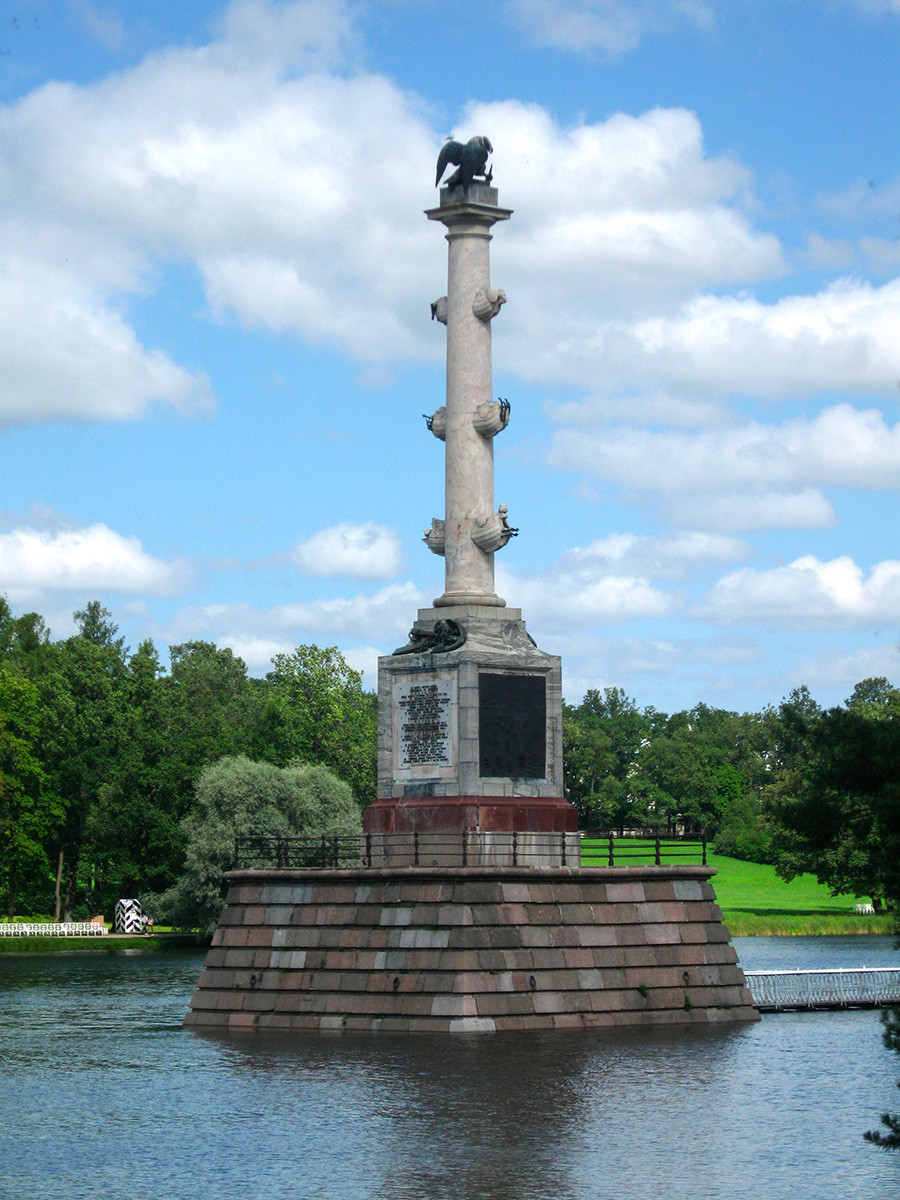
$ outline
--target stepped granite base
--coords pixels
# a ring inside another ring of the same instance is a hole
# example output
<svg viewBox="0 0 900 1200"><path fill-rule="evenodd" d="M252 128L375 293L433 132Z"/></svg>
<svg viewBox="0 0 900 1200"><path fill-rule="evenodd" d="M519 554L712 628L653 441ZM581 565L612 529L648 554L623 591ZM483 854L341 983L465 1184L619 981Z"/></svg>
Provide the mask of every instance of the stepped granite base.
<svg viewBox="0 0 900 1200"><path fill-rule="evenodd" d="M549 869L471 867L316 870L243 870L229 872L227 900L184 1025L208 1029L418 1032L460 1032L750 1021L759 1019L710 883L713 868L697 866Z"/></svg>

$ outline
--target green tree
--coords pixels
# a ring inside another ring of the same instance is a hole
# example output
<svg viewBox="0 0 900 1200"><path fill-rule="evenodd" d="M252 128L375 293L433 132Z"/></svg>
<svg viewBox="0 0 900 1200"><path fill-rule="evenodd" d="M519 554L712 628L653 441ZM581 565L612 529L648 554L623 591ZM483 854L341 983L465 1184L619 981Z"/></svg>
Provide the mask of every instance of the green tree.
<svg viewBox="0 0 900 1200"><path fill-rule="evenodd" d="M65 809L56 844L55 916L70 919L77 900L89 889L91 864L81 860L91 810L102 802L105 792L115 785L123 740L123 719L127 673L124 650L108 612L94 602L75 617L80 629L77 635L51 645L47 665L37 681L42 707L41 755L54 794L58 796Z"/></svg>
<svg viewBox="0 0 900 1200"><path fill-rule="evenodd" d="M775 791L771 802L777 870L786 880L809 870L835 894L870 895L877 911L882 908L884 899L895 903L900 896L900 693L875 681L862 681L844 708L834 708L794 727L801 746L785 782Z"/></svg>
<svg viewBox="0 0 900 1200"><path fill-rule="evenodd" d="M122 706L115 768L87 816L83 854L90 863L97 891L94 901L108 910L118 897L164 889L176 878L182 866L184 839L179 822L183 812L180 802L179 750L172 742L171 698L155 646L147 639L128 660L120 698Z"/></svg>
<svg viewBox="0 0 900 1200"><path fill-rule="evenodd" d="M170 647L170 672L163 682L166 695L166 736L170 785L175 792L174 811L179 820L193 803L194 789L201 772L222 757L254 752L260 706L243 660L226 647L221 648L210 642L194 640Z"/></svg>
<svg viewBox="0 0 900 1200"><path fill-rule="evenodd" d="M882 1126L886 1129L886 1133L879 1130L865 1132L863 1136L868 1141L884 1149L900 1149L900 1112L896 1113L882 1113L881 1118ZM883 1011L882 1019L884 1026L883 1037L886 1047L900 1053L900 1006Z"/></svg>
<svg viewBox="0 0 900 1200"><path fill-rule="evenodd" d="M361 674L348 665L337 647L299 646L291 655L279 654L273 658L273 670L267 675L268 689L260 756L281 766L293 760L322 763L351 786L359 804L366 804L374 799L376 786L376 697L363 691Z"/></svg>
<svg viewBox="0 0 900 1200"><path fill-rule="evenodd" d="M607 688L602 692L590 688L579 706L565 706L563 728L566 796L576 807L583 822L610 828L623 826L631 822L636 812L636 799L632 785L639 755L651 731L655 714L641 712L620 688Z"/></svg>
<svg viewBox="0 0 900 1200"><path fill-rule="evenodd" d="M195 804L183 823L187 844L184 872L175 885L158 900L158 912L177 926L213 932L223 905L223 874L232 863L235 835L286 836L359 833L362 827L360 813L349 787L322 765L303 763L281 768L240 757L223 758L202 772L197 784Z"/></svg>
<svg viewBox="0 0 900 1200"><path fill-rule="evenodd" d="M38 691L32 683L0 667L0 868L8 918L13 919L19 892L28 885L45 880L50 870L44 846L53 834L62 814L58 799L49 788L46 775L37 756L40 727L40 704Z"/></svg>

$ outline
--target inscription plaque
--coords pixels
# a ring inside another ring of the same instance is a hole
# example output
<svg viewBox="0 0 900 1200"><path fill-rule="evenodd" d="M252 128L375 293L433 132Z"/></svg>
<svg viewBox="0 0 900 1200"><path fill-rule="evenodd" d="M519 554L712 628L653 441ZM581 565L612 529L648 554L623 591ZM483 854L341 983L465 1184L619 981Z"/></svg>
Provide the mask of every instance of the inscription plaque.
<svg viewBox="0 0 900 1200"><path fill-rule="evenodd" d="M480 776L522 779L543 779L546 775L546 679L542 676L510 675L479 673L479 746Z"/></svg>
<svg viewBox="0 0 900 1200"><path fill-rule="evenodd" d="M451 680L443 679L424 682L397 683L396 688L396 704L398 716L397 761L400 770L428 766L450 766L453 762L452 707L454 687Z"/></svg>

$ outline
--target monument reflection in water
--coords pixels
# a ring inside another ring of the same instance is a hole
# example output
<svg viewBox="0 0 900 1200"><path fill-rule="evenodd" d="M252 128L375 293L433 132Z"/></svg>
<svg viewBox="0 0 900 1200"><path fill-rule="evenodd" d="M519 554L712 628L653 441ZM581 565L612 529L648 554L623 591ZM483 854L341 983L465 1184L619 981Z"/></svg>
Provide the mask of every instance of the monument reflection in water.
<svg viewBox="0 0 900 1200"><path fill-rule="evenodd" d="M24 1200L331 1200L622 1200L623 1196L653 1200L896 1200L900 1161L866 1144L861 1136L896 1099L896 1056L882 1045L878 1013L867 1011L769 1016L754 1025L667 1030L606 1030L565 1037L549 1032L491 1037L261 1035L250 1038L187 1035L178 1027L201 961L198 955L164 952L153 954L6 955L0 967L0 1147L0 1196ZM892 938L826 939L741 939L742 954L752 968L893 962Z"/></svg>
<svg viewBox="0 0 900 1200"><path fill-rule="evenodd" d="M492 147L485 137L443 147L435 183L450 164L458 165L427 218L445 226L448 245L448 290L430 308L447 329L446 403L427 420L431 433L445 443L445 514L433 520L423 540L445 560L445 589L429 609L420 610L406 645L379 660L378 798L366 811L360 861L315 870L238 868L228 874L229 894L185 1024L204 1028L352 1030L391 1032L484 1032L641 1024L726 1023L758 1020L705 866L581 868L575 809L563 797L561 660L538 649L520 617L494 590L494 556L514 535L504 504L494 508L493 439L509 422L510 405L492 396L491 324L507 299L490 281L490 230L512 214L500 207L487 162Z"/></svg>

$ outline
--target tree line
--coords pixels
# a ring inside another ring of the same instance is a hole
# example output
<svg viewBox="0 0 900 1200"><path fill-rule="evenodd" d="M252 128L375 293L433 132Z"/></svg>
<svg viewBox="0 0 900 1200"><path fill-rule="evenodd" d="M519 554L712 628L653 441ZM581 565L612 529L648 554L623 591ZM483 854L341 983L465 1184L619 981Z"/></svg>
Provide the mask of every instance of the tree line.
<svg viewBox="0 0 900 1200"><path fill-rule="evenodd" d="M265 679L250 678L240 657L205 640L172 645L166 670L151 640L127 650L109 611L95 600L74 615L76 634L55 642L39 613L14 616L4 598L0 599L0 912L50 914L57 920L83 916L92 908L110 914L116 898L166 892L184 872L197 784L204 770L225 757L286 769L299 762L320 764L349 786L357 809L375 798L376 701L336 649L301 645L291 654L277 654Z"/></svg>
<svg viewBox="0 0 900 1200"><path fill-rule="evenodd" d="M54 642L40 614L14 615L0 596L0 911L73 918L93 908L109 913L118 896L164 895L172 913L195 911L207 923L233 832L304 832L359 828L359 813L376 795L376 700L336 649L305 646L275 657L265 678L250 678L240 657L207 641L190 641L171 647L166 668L151 640L127 650L110 613L95 600L74 615L76 634ZM719 853L775 864L785 879L809 870L835 891L871 897L877 908L900 897L900 691L880 677L861 681L843 706L823 711L804 687L760 713L736 713L700 704L672 715L639 706L620 689L588 690L581 703L563 708L565 784L583 828L621 829L649 825L707 832ZM301 763L326 769L331 780L303 773Z"/></svg>
<svg viewBox="0 0 900 1200"><path fill-rule="evenodd" d="M786 880L809 871L834 892L871 897L876 911L900 899L900 692L884 677L862 680L842 706L822 710L805 686L794 690L777 707L741 714L700 704L670 716L652 708L640 709L621 689L589 690L579 706L564 706L564 752L567 796L578 808L581 828L616 829L648 825L707 832L719 854L773 864Z"/></svg>

